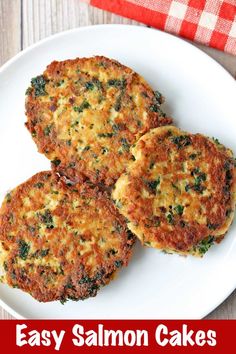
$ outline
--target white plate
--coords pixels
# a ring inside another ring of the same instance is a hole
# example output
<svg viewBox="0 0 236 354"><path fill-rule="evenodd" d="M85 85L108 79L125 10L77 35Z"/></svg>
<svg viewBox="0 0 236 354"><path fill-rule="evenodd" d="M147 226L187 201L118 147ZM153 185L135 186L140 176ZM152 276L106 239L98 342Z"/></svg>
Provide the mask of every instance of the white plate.
<svg viewBox="0 0 236 354"><path fill-rule="evenodd" d="M236 86L232 77L217 63L202 52L186 42L165 33L143 27L112 25L103 25L77 29L59 34L40 42L21 53L4 65L0 71L0 160L1 172L0 195L1 199L6 192L39 171L50 168L49 163L45 157L38 153L36 147L24 126L24 94L31 78L41 73L52 60L62 60L70 58L96 55L98 54L117 59L122 63L129 66L144 76L154 88L159 90L167 97L166 111L175 117L175 122L179 127L194 132L200 132L217 138L236 152L236 120L235 116ZM63 306L58 302L45 304L37 302L30 296L19 290L0 285L0 303L5 309L18 318L64 318L83 319L96 318L100 319L111 318L201 318L206 315L224 300L236 287L236 227L235 222L224 241L218 246L213 246L203 259L186 258L175 255L166 255L156 250L142 248L138 244L129 266L120 272L118 279L102 289L95 298L77 302L70 301Z"/></svg>

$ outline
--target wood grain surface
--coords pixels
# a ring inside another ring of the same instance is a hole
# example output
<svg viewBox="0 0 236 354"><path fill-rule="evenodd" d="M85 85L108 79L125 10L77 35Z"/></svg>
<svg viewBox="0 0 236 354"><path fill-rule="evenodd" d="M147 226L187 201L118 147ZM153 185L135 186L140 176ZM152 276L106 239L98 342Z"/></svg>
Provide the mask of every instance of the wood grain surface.
<svg viewBox="0 0 236 354"><path fill-rule="evenodd" d="M58 32L77 27L96 24L108 24L112 23L125 24L138 24L138 23L89 6L85 3L78 0L0 0L0 66L4 63L18 52L39 40ZM209 319L236 319L236 290L229 298L208 316ZM236 78L236 57L224 53L201 45L196 45L205 52L216 60L222 65ZM11 319L13 317L0 307L0 319Z"/></svg>

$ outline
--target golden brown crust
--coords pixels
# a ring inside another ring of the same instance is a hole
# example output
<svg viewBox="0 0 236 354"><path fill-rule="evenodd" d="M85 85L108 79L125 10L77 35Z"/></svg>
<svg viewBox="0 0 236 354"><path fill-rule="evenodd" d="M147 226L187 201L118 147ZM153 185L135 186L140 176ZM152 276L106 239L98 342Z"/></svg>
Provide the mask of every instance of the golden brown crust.
<svg viewBox="0 0 236 354"><path fill-rule="evenodd" d="M126 228L125 220L117 211L105 194L87 184L68 186L52 172L40 172L19 186L6 196L0 212L0 262L5 271L3 281L13 287L17 287L29 293L38 300L43 302L70 299L77 300L96 295L99 288L109 282L118 268L127 264L130 257L134 238Z"/></svg>
<svg viewBox="0 0 236 354"><path fill-rule="evenodd" d="M141 240L146 245L163 249L168 252L189 253L201 255L206 251L214 240L219 242L227 231L232 221L235 207L235 194L236 183L235 162L230 150L200 134L195 135L184 132L172 126L154 129L142 137L132 150L136 161L130 164L127 174L122 175L117 182L113 193L113 197L120 208L120 212L129 220L128 226Z"/></svg>
<svg viewBox="0 0 236 354"><path fill-rule="evenodd" d="M26 125L38 147L39 151L47 156L51 160L53 169L73 180L79 181L89 178L94 184L101 182L111 186L124 171L127 164L132 157L130 147L140 137L152 128L172 123L170 119L160 110L161 97L152 90L145 80L132 70L116 61L100 56L91 58L81 58L59 62L54 61L47 68L41 77L33 78L31 87L27 90L26 109L27 121Z"/></svg>

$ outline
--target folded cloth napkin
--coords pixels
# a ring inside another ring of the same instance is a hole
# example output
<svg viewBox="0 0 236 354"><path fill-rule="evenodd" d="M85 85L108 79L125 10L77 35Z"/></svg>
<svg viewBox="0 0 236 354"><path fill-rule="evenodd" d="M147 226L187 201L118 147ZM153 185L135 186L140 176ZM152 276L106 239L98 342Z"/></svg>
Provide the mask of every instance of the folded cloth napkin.
<svg viewBox="0 0 236 354"><path fill-rule="evenodd" d="M154 0L83 0L94 6L138 21L151 26L212 47L236 55L236 0Z"/></svg>

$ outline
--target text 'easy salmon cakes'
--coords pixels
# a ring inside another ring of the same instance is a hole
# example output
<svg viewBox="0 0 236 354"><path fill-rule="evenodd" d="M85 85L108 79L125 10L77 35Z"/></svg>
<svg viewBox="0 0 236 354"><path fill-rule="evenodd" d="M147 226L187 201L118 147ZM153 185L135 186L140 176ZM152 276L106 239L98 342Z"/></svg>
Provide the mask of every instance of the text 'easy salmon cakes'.
<svg viewBox="0 0 236 354"><path fill-rule="evenodd" d="M112 185L124 171L132 156L130 152L130 147L133 143L150 129L171 123L171 119L165 116L159 107L163 99L158 92L154 92L144 79L132 70L116 61L103 57L96 56L91 58L81 58L59 62L55 61L50 64L42 75L32 79L31 85L27 91L26 108L27 121L26 125L38 147L39 151L52 161L52 167L58 172L74 181L89 179L94 183L103 183L107 185Z"/></svg>
<svg viewBox="0 0 236 354"><path fill-rule="evenodd" d="M7 194L0 212L0 262L3 273L2 281L13 287L17 287L31 294L35 299L45 302L56 300L64 301L68 299L77 300L95 296L100 287L108 283L120 267L128 264L134 239L131 233L127 229L123 216L119 214L111 201L107 198L105 194L91 187L87 184L68 186L55 175L50 172L40 172Z"/></svg>
<svg viewBox="0 0 236 354"><path fill-rule="evenodd" d="M219 243L227 231L233 219L235 204L235 191L236 183L235 162L231 151L223 146L216 140L211 139L199 134L194 135L184 132L173 126L168 126L151 130L139 140L132 150L135 160L130 166L127 173L122 175L118 180L113 191L113 197L119 210L128 220L128 227L141 241L145 245L163 250L170 253L174 252L202 256L215 241Z"/></svg>

